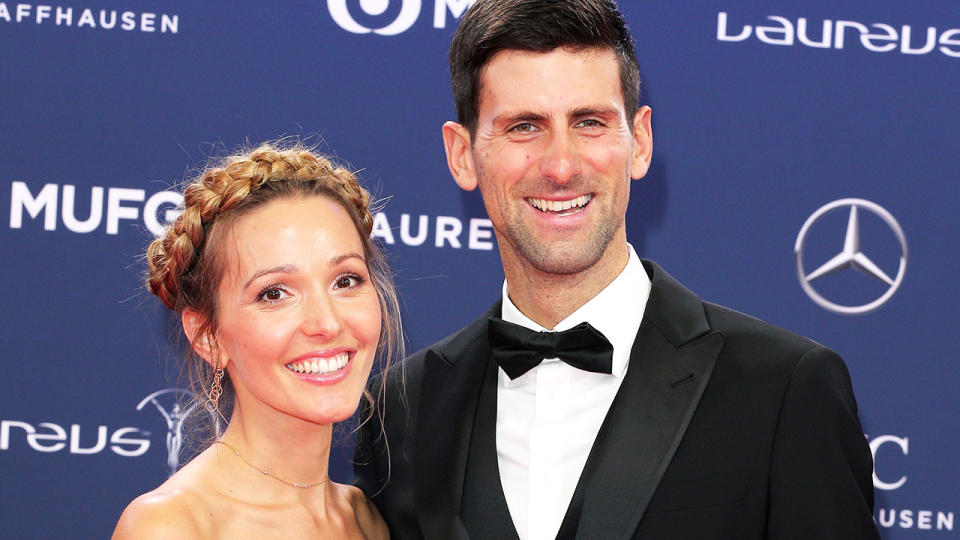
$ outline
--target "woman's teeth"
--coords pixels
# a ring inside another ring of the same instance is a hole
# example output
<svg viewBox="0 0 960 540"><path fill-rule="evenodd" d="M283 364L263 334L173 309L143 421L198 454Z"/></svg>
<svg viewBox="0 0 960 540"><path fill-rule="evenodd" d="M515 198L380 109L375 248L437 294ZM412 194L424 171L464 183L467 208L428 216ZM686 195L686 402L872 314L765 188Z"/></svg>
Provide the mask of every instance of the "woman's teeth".
<svg viewBox="0 0 960 540"><path fill-rule="evenodd" d="M535 208L543 212L550 212L554 213L563 212L573 209L576 211L585 206L591 199L592 195L584 195L576 198L564 201L550 200L534 198L527 198L528 202Z"/></svg>
<svg viewBox="0 0 960 540"><path fill-rule="evenodd" d="M344 352L330 358L315 358L307 360L292 362L286 365L286 368L299 373L312 374L322 374L331 373L340 370L348 363L349 357L348 353Z"/></svg>

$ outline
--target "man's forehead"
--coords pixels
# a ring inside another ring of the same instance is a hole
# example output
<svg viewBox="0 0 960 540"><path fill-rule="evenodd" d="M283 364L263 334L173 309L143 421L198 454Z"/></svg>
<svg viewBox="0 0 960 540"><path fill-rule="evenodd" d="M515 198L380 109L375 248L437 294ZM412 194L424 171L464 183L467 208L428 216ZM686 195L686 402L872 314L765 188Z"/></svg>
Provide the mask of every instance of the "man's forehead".
<svg viewBox="0 0 960 540"><path fill-rule="evenodd" d="M504 107L511 109L515 107L525 108L539 103L544 106L556 105L560 99L566 102L579 92L588 100L572 105L567 103L565 109L584 108L604 108L609 106L602 97L607 94L623 108L623 99L616 52L608 48L572 48L562 47L546 51L535 51L516 49L505 49L497 52L488 60L480 74L478 98L478 109L483 109L493 101L497 102L497 109ZM499 110L495 114L500 114L505 111Z"/></svg>
<svg viewBox="0 0 960 540"><path fill-rule="evenodd" d="M545 50L513 49L500 49L486 59L481 69L481 79L491 64L501 62L505 59L535 61L539 59L546 58L557 53L564 53L586 59L600 61L610 60L617 61L616 51L612 48L606 47L561 46L553 49Z"/></svg>

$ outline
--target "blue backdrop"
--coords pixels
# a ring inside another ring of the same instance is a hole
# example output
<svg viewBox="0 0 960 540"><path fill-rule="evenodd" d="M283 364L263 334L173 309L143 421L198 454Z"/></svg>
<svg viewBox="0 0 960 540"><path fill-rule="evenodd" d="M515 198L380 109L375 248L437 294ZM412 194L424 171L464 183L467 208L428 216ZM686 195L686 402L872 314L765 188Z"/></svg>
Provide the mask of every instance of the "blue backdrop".
<svg viewBox="0 0 960 540"><path fill-rule="evenodd" d="M374 232L387 246L400 288L410 349L421 348L470 321L497 297L502 278L496 247L478 194L460 192L447 173L440 136L441 122L454 117L444 54L467 0L319 0L264 3L103 0L43 3L0 2L0 284L0 538L100 538L108 536L127 501L165 480L179 420L177 381L176 321L141 286L144 247L175 209L171 187L221 149L285 135L305 136L359 170L367 185L390 197ZM947 538L960 532L958 321L960 168L960 10L954 0L880 2L810 0L655 2L622 0L622 9L635 36L643 78L643 102L653 107L654 160L650 175L634 185L627 220L629 238L641 256L653 258L702 296L809 336L842 352L851 370L864 428L875 454L876 518L886 539ZM349 441L334 459L333 477L349 481ZM832 259L838 271L816 275ZM841 315L836 305L867 312Z"/></svg>

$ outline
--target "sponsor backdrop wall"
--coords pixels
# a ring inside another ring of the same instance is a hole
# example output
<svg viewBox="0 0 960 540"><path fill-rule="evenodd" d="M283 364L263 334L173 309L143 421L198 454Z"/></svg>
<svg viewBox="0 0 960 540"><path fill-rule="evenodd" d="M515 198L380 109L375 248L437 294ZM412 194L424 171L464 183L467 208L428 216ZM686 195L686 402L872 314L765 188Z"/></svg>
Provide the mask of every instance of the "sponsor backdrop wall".
<svg viewBox="0 0 960 540"><path fill-rule="evenodd" d="M190 448L179 431L189 406L177 374L176 322L141 286L143 248L175 213L179 198L170 189L208 158L238 145L286 135L303 136L358 169L365 183L391 199L377 218L375 234L386 246L396 272L411 350L421 348L470 321L497 297L502 278L495 242L477 193L461 193L447 173L440 137L441 122L454 118L444 54L467 0L315 0L272 3L102 0L98 2L0 2L0 284L0 538L104 538L128 501L162 482ZM700 295L812 337L841 351L851 370L865 432L875 456L876 519L888 539L956 537L960 531L958 323L960 202L960 9L954 0L880 2L814 0L661 2L622 0L621 6L634 33L643 75L643 101L653 108L655 151L651 173L633 186L627 220L630 239L641 256L653 258ZM348 438L333 457L333 478L350 481Z"/></svg>

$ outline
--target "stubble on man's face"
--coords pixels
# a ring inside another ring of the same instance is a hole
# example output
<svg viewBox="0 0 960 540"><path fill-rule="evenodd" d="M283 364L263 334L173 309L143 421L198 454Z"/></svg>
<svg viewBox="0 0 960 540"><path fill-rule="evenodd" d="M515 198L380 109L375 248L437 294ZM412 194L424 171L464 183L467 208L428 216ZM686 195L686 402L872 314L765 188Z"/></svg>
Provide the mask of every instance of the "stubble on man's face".
<svg viewBox="0 0 960 540"><path fill-rule="evenodd" d="M624 216L617 213L610 200L595 198L590 202L599 216L588 232L572 240L541 239L535 228L520 216L520 209L503 201L497 191L491 187L491 182L487 179L482 167L478 167L479 188L486 205L496 204L501 210L503 215L494 225L498 243L507 245L513 256L523 260L531 267L544 274L563 275L577 274L587 270L601 259L619 230L624 229ZM596 181L576 179L571 187L578 191L589 193L599 192ZM539 181L544 187L528 190L549 193L554 189L547 179Z"/></svg>
<svg viewBox="0 0 960 540"><path fill-rule="evenodd" d="M471 149L478 185L497 236L506 272L511 265L560 276L582 273L604 260L625 258L625 252L605 257L613 242L625 242L624 222L631 174L632 136L631 121L624 109L618 66L614 52L606 50L570 51L559 49L550 52L502 51L493 56L484 71L477 134ZM543 203L573 205L560 211L543 210Z"/></svg>

